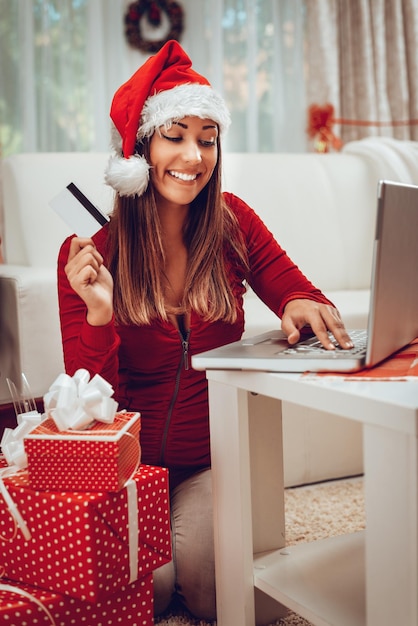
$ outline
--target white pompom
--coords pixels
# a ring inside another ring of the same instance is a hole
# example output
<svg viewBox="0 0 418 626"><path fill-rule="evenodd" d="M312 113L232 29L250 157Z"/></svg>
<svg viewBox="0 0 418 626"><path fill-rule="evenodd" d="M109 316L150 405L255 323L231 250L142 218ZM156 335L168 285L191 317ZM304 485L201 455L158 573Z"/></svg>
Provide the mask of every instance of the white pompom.
<svg viewBox="0 0 418 626"><path fill-rule="evenodd" d="M127 159L117 156L111 156L105 174L105 182L116 190L122 196L127 196L142 195L147 188L149 180L149 171L150 167L146 160L143 156L133 155Z"/></svg>

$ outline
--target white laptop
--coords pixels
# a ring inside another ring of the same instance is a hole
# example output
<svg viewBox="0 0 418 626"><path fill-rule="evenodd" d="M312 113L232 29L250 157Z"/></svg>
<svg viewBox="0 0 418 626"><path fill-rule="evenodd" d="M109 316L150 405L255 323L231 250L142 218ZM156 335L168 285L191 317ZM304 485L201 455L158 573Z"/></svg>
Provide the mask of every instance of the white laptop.
<svg viewBox="0 0 418 626"><path fill-rule="evenodd" d="M348 331L354 343L354 349L345 350L336 345L336 350L323 349L315 336L290 347L283 332L276 330L239 341L192 356L192 366L197 370L214 369L256 370L279 372L298 372L313 371L350 372L374 366L408 344L418 336L418 186L380 180L378 187L378 199L372 273L370 306L367 329Z"/></svg>

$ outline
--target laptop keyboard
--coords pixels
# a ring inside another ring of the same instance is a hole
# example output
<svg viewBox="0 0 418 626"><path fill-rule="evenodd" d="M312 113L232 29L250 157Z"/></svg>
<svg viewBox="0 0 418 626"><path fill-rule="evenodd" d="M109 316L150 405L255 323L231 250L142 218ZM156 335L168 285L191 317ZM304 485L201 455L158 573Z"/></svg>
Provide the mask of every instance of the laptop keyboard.
<svg viewBox="0 0 418 626"><path fill-rule="evenodd" d="M354 344L354 347L350 349L344 349L335 342L333 335L329 336L334 343L337 351L343 355L356 356L364 354L367 346L367 330L355 330L350 332L350 336ZM283 351L282 354L302 354L306 355L307 353L314 354L329 354L329 350L325 349L316 337L311 338L306 340L288 348Z"/></svg>

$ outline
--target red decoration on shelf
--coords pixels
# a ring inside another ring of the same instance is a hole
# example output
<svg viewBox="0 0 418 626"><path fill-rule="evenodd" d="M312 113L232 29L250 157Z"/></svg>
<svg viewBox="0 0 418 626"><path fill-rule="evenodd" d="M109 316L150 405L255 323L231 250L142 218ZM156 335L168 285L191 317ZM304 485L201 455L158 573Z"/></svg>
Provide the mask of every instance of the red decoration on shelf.
<svg viewBox="0 0 418 626"><path fill-rule="evenodd" d="M130 4L124 19L125 23L125 33L128 43L133 47L147 53L154 53L159 51L166 42L173 39L179 41L183 30L183 10L178 2L171 0L139 0ZM170 25L170 27L165 38L157 40L147 39L142 34L143 19L146 19L149 25L154 28L161 26L163 12L167 15Z"/></svg>
<svg viewBox="0 0 418 626"><path fill-rule="evenodd" d="M329 152L330 146L335 150L339 151L342 147L343 143L334 133L332 129L336 121L334 117L334 106L328 103L322 106L315 104L311 105L308 110L308 125L307 130L308 136L314 140L314 144L316 152Z"/></svg>
<svg viewBox="0 0 418 626"><path fill-rule="evenodd" d="M373 120L338 118L334 117L334 109L332 105L328 103L321 106L316 104L311 105L308 110L308 122L307 133L310 138L314 139L314 147L317 152L328 152L330 146L337 151L341 149L343 142L334 133L332 129L333 125L337 124L341 126L353 126L361 128L367 127L384 128L392 128L405 126L410 127L418 125L418 119L414 118L395 120Z"/></svg>

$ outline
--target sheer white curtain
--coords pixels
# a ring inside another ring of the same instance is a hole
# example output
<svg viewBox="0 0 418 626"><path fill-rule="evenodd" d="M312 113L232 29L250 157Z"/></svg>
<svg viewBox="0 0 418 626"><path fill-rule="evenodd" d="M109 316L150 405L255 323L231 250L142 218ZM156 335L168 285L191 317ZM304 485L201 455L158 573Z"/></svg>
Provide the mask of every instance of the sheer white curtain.
<svg viewBox="0 0 418 626"><path fill-rule="evenodd" d="M304 37L304 0L198 0L185 2L189 21L194 27L187 29L183 41L198 70L205 74L216 88L224 94L232 114L233 123L226 141L227 149L238 151L304 151L306 147L306 114L303 43Z"/></svg>
<svg viewBox="0 0 418 626"><path fill-rule="evenodd" d="M108 114L112 92L130 75L132 52L125 44L123 33L124 2L117 0L0 0L0 138L4 153L20 151L86 150L107 149L109 142L109 129ZM136 66L142 61L139 57L131 66Z"/></svg>
<svg viewBox="0 0 418 626"><path fill-rule="evenodd" d="M146 58L145 54L127 45L124 34L123 18L130 0L0 0L0 140L3 154L22 151L109 150L109 110L112 96L117 87L129 77ZM232 151L297 151L306 149L303 68L303 0L180 0L185 16L185 27L181 43L192 58L196 69L208 77L215 88L223 93L231 110L233 122L225 147Z"/></svg>

